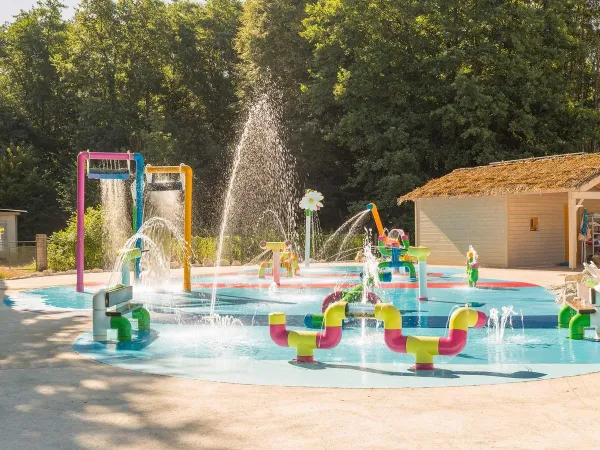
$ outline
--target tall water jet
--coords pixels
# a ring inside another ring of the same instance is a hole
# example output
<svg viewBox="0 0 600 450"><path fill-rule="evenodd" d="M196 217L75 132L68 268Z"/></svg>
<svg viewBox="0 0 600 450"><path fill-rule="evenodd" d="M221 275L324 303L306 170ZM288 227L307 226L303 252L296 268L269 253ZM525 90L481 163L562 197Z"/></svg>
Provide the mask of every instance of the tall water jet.
<svg viewBox="0 0 600 450"><path fill-rule="evenodd" d="M168 190L164 191L157 191L147 192L145 196L144 213L144 217L160 217L172 226L157 226L149 228L146 234L161 250L163 259L170 263L175 261L177 267L183 264L183 251L182 244L172 233L171 229L183 230L184 224L184 212L183 191L175 190ZM170 264L166 267L159 270L163 273L155 273L155 275L164 278L169 278L170 272ZM169 174L154 174L155 181L159 182L169 180ZM148 257L142 260L148 261ZM150 268L147 263L145 267Z"/></svg>
<svg viewBox="0 0 600 450"><path fill-rule="evenodd" d="M489 312L488 324L488 341L492 343L499 344L503 343L507 325L511 328L513 328L513 317L518 315L513 306L501 306L501 312L496 308L491 308Z"/></svg>
<svg viewBox="0 0 600 450"><path fill-rule="evenodd" d="M127 203L127 183L120 180L112 179L102 179L100 181L102 206L101 211L103 220L102 225L103 238L102 242L103 248L103 258L105 267L112 267L115 261L117 252L123 245L132 231L131 220Z"/></svg>
<svg viewBox="0 0 600 450"><path fill-rule="evenodd" d="M362 295L362 304L367 302L369 290L373 288L379 287L379 275L378 260L372 252L371 238L371 234L369 230L365 228L365 234L363 242L363 251L364 257L362 283L363 284Z"/></svg>
<svg viewBox="0 0 600 450"><path fill-rule="evenodd" d="M363 220L367 215L369 211L365 210L359 215L350 228L348 232L344 238L339 248L338 253L342 253L347 242L354 235L356 230ZM363 242L363 246L368 244L370 250L370 237L367 243ZM371 234L367 232L367 236Z"/></svg>
<svg viewBox="0 0 600 450"><path fill-rule="evenodd" d="M345 244L347 240L351 233L354 233L360 223L366 216L369 211L365 210L358 213L351 217L345 222L324 242L318 255L321 257L327 258L327 251L336 241L338 239L344 236L341 244L340 249L334 256L338 256L338 253L342 253L341 249ZM349 231L344 235L342 232L349 227Z"/></svg>
<svg viewBox="0 0 600 450"><path fill-rule="evenodd" d="M210 314L214 315L217 290L217 276L223 255L224 239L226 235L235 235L246 236L256 221L252 219L259 216L267 209L274 211L276 216L284 225L287 234L291 237L295 232L296 212L295 212L298 195L298 186L294 160L283 143L280 113L273 96L269 91L259 95L251 106L240 138L235 150L225 197L220 229L211 298ZM273 224L265 223L264 233L278 232L279 224L275 220Z"/></svg>

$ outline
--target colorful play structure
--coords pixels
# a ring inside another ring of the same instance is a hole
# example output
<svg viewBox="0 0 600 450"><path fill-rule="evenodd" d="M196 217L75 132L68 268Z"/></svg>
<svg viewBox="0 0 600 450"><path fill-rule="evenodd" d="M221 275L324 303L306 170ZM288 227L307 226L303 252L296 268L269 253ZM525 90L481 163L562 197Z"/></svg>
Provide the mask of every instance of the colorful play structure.
<svg viewBox="0 0 600 450"><path fill-rule="evenodd" d="M300 201L299 205L305 212L306 223L305 230L305 257L304 264L306 268L309 268L310 262L311 230L311 226L313 214L314 212L319 210L323 206L322 201L325 197L319 192L308 188Z"/></svg>
<svg viewBox="0 0 600 450"><path fill-rule="evenodd" d="M191 253L192 169L184 164L177 166L157 166L145 165L143 156L138 153L129 153L93 152L86 151L78 154L77 197L77 239L76 248L77 292L84 292L84 225L85 203L85 179L110 179L127 181L134 177L133 202L133 232L137 233L143 223L143 207L144 193L159 191L185 191L184 207L183 290L187 292L191 291ZM122 342L131 340L131 323L125 316L129 314L137 321L138 332L150 330L150 314L140 303L133 303L133 289L131 285L130 274L132 267L136 281L140 276L140 260L143 252L142 240L138 238L134 248L121 249L118 254L121 265L121 283L106 289L98 290L93 297L93 340L106 342L109 329L117 329L117 340ZM155 179L156 174L177 174L179 179L172 181ZM135 173L132 172L131 162L135 163ZM96 167L92 161L100 162ZM144 173L147 177L144 184Z"/></svg>
<svg viewBox="0 0 600 450"><path fill-rule="evenodd" d="M304 320L304 325L309 328L320 329L323 327L324 319L324 314L329 307L334 303L341 301L349 303L359 303L363 302L373 304L381 303L381 299L374 293L368 290L372 283L366 283L366 285L361 283L352 288L344 290L335 290L324 298L321 307L321 313L313 314L306 314ZM345 325L353 321L346 319L343 324ZM367 292L363 293L366 288Z"/></svg>
<svg viewBox="0 0 600 450"><path fill-rule="evenodd" d="M378 231L378 248L383 260L379 263L380 273L380 281L389 282L392 280L392 272L384 269L392 269L399 270L402 268L409 272L409 279L412 283L417 281L416 272L413 261L418 261L419 271L419 300L424 301L428 300L427 287L427 258L431 251L426 247L411 247L409 241L408 237L402 229L392 229L386 235L377 207L374 203L369 203L366 209L371 211Z"/></svg>
<svg viewBox="0 0 600 450"><path fill-rule="evenodd" d="M191 292L191 286L192 224L192 187L193 173L191 167L181 163L179 166L158 166L146 165L145 170L147 180L144 190L148 192L184 191L184 205L183 236L184 240L183 247L183 292ZM166 174L177 175L179 179L172 181L158 180L154 178L158 174Z"/></svg>
<svg viewBox="0 0 600 450"><path fill-rule="evenodd" d="M291 248L291 244L289 241L279 242L274 242L260 241L259 246L262 250L271 251L271 260L262 262L259 266L258 277L264 279L269 272L273 276L273 280L279 287L280 283L281 270L284 269L286 277L291 277L299 275L299 267L297 255Z"/></svg>
<svg viewBox="0 0 600 450"><path fill-rule="evenodd" d="M476 287L477 282L479 278L479 273L478 254L470 244L466 257L466 269L468 285L470 287Z"/></svg>
<svg viewBox="0 0 600 450"><path fill-rule="evenodd" d="M402 317L400 312L392 303L382 303L370 304L339 301L330 305L325 312L323 324L324 331L307 331L287 330L285 313L277 312L269 314L270 338L279 346L296 348L296 363L314 363L314 349L328 349L337 346L342 338L342 331L343 321L350 317L383 321L384 325L384 340L389 349L398 353L407 353L415 355L415 370L431 370L435 368L433 364L435 355L446 355L451 356L460 353L466 345L468 328L472 327L479 328L483 327L487 320L485 313L466 307L462 307L453 312L449 322L449 332L447 337L415 336L403 336L402 331Z"/></svg>
<svg viewBox="0 0 600 450"><path fill-rule="evenodd" d="M184 247L183 251L184 261L183 267L184 273L183 290L188 293L191 289L191 279L190 275L191 261L191 216L192 194L192 169L184 164L177 166L157 166L145 165L144 157L138 153L89 152L85 151L78 154L77 191L77 224L76 265L77 277L76 288L77 292L84 292L84 250L85 182L86 178L99 180L106 179L113 179L126 181L134 178L133 201L133 233L137 232L143 223L143 201L145 192L176 190L183 190L185 194L184 207ZM159 181L154 179L154 174L179 174L179 179L175 181ZM134 274L136 281L140 276L140 258L135 259ZM136 247L142 252L142 239L136 241ZM133 160L136 172L132 172L131 164ZM93 160L100 165L92 165ZM144 174L146 174L146 181L144 184Z"/></svg>
<svg viewBox="0 0 600 450"><path fill-rule="evenodd" d="M137 232L142 223L143 217L143 185L144 159L142 155L138 153L86 152L79 153L77 161L78 168L77 173L77 217L76 266L77 277L76 282L76 289L78 293L84 291L84 233L85 197L85 184L86 174L88 179L109 179L128 180L132 177L131 166L131 161L135 162L135 196L133 200L133 231ZM105 164L97 167L92 167L91 161L114 162L110 166ZM135 278L138 279L140 274L139 258L135 266ZM120 162L125 162L127 166L116 166ZM141 240L136 246L141 250Z"/></svg>
<svg viewBox="0 0 600 450"><path fill-rule="evenodd" d="M570 300L566 300L563 306L558 313L558 328L569 328L569 338L573 340L583 340L585 337L585 328L595 328L595 339L600 341L600 305L598 302L598 297L600 290L600 271L593 262L589 264L585 263L582 275L582 280L577 283L577 296Z"/></svg>

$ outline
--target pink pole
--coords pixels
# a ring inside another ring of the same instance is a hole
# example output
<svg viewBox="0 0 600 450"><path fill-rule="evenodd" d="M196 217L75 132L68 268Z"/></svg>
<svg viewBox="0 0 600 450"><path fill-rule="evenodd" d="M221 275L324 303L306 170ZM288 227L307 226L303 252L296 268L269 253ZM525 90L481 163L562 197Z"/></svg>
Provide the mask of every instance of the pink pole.
<svg viewBox="0 0 600 450"><path fill-rule="evenodd" d="M275 283L276 283L278 287L280 284L280 253L278 252L273 252L273 279Z"/></svg>
<svg viewBox="0 0 600 450"><path fill-rule="evenodd" d="M127 160L134 159L134 153L91 152L81 152L78 156L77 185L77 230L76 253L76 269L77 273L76 288L77 292L84 292L84 225L85 203L85 188L86 162L88 159L95 160L101 159L106 160Z"/></svg>
<svg viewBox="0 0 600 450"><path fill-rule="evenodd" d="M83 292L84 288L84 225L85 203L85 167L89 152L81 152L78 156L77 185L77 229L76 252L76 269L77 273L76 288L77 292Z"/></svg>
<svg viewBox="0 0 600 450"><path fill-rule="evenodd" d="M123 153L101 152L89 152L89 159L94 160L100 159L107 160L126 160L133 159L134 155L133 153ZM83 152L79 154L81 155L83 153L88 154L87 152ZM87 160L87 155L86 158Z"/></svg>

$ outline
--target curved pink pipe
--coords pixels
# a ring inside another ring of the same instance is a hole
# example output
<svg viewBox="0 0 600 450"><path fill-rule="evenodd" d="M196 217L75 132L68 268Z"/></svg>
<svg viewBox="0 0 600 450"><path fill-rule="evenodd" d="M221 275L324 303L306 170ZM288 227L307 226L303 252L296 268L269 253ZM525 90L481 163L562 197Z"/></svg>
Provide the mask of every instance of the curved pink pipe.
<svg viewBox="0 0 600 450"><path fill-rule="evenodd" d="M322 332L316 332L316 344L317 348L324 349L332 348L338 345L342 337L342 327L329 326ZM289 331L284 323L279 325L270 325L270 335L272 340L279 346L288 347L288 339Z"/></svg>
<svg viewBox="0 0 600 450"><path fill-rule="evenodd" d="M439 355L455 355L461 352L466 345L468 330L450 329L447 337L440 338L438 346ZM486 322L486 314L480 311L477 311L478 316L478 320L473 328L482 328Z"/></svg>
<svg viewBox="0 0 600 450"><path fill-rule="evenodd" d="M402 335L402 330L398 329L384 329L384 341L387 346L393 351L399 353L407 353L406 349L407 337Z"/></svg>
<svg viewBox="0 0 600 450"><path fill-rule="evenodd" d="M270 335L273 341L279 346L288 347L288 338L289 332L286 328L286 324L282 324L278 325L270 325Z"/></svg>
<svg viewBox="0 0 600 450"><path fill-rule="evenodd" d="M450 329L447 337L443 337L439 339L438 349L439 355L455 355L459 353L463 350L466 345L467 341L467 330Z"/></svg>
<svg viewBox="0 0 600 450"><path fill-rule="evenodd" d="M323 348L325 349L332 348L338 345L341 340L342 336L342 327L329 326L325 328L324 332L317 332L316 342L317 348Z"/></svg>
<svg viewBox="0 0 600 450"><path fill-rule="evenodd" d="M487 321L487 317L485 313L480 311L478 311L478 319L474 327L472 328L483 328L485 325Z"/></svg>

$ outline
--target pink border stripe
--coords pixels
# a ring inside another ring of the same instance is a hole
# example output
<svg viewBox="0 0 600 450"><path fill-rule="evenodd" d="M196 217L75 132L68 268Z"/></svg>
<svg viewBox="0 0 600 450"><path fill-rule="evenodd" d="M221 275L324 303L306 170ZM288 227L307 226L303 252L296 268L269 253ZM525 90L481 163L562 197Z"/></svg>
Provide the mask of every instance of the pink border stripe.
<svg viewBox="0 0 600 450"><path fill-rule="evenodd" d="M334 288L341 289L354 287L356 283L301 283L295 282L287 283L283 279L279 288L295 289L306 288ZM539 287L538 285L522 282L509 282L481 282L477 284L477 288L524 288ZM269 288L271 283L222 283L217 283L217 288ZM384 289L418 288L418 283L393 283L383 283L379 286ZM454 283L428 283L428 288L434 289L439 288L455 288L466 287L466 283L462 282L456 282ZM192 283L192 287L199 288L212 288L213 283Z"/></svg>
<svg viewBox="0 0 600 450"><path fill-rule="evenodd" d="M286 283L284 279L279 287L292 289L309 288L331 288L342 289L355 287L356 283ZM537 285L524 282L508 282L481 282L476 285L482 288L525 288L540 287ZM242 288L269 288L271 283L267 282L261 283L242 283L217 283L217 288L231 288L235 289ZM383 289L418 288L418 283L383 283L379 286ZM466 287L465 283L457 283L428 283L428 288L453 288ZM212 288L213 283L192 283L192 287L197 288ZM85 285L92 286L104 286L106 283L98 282L89 282Z"/></svg>

